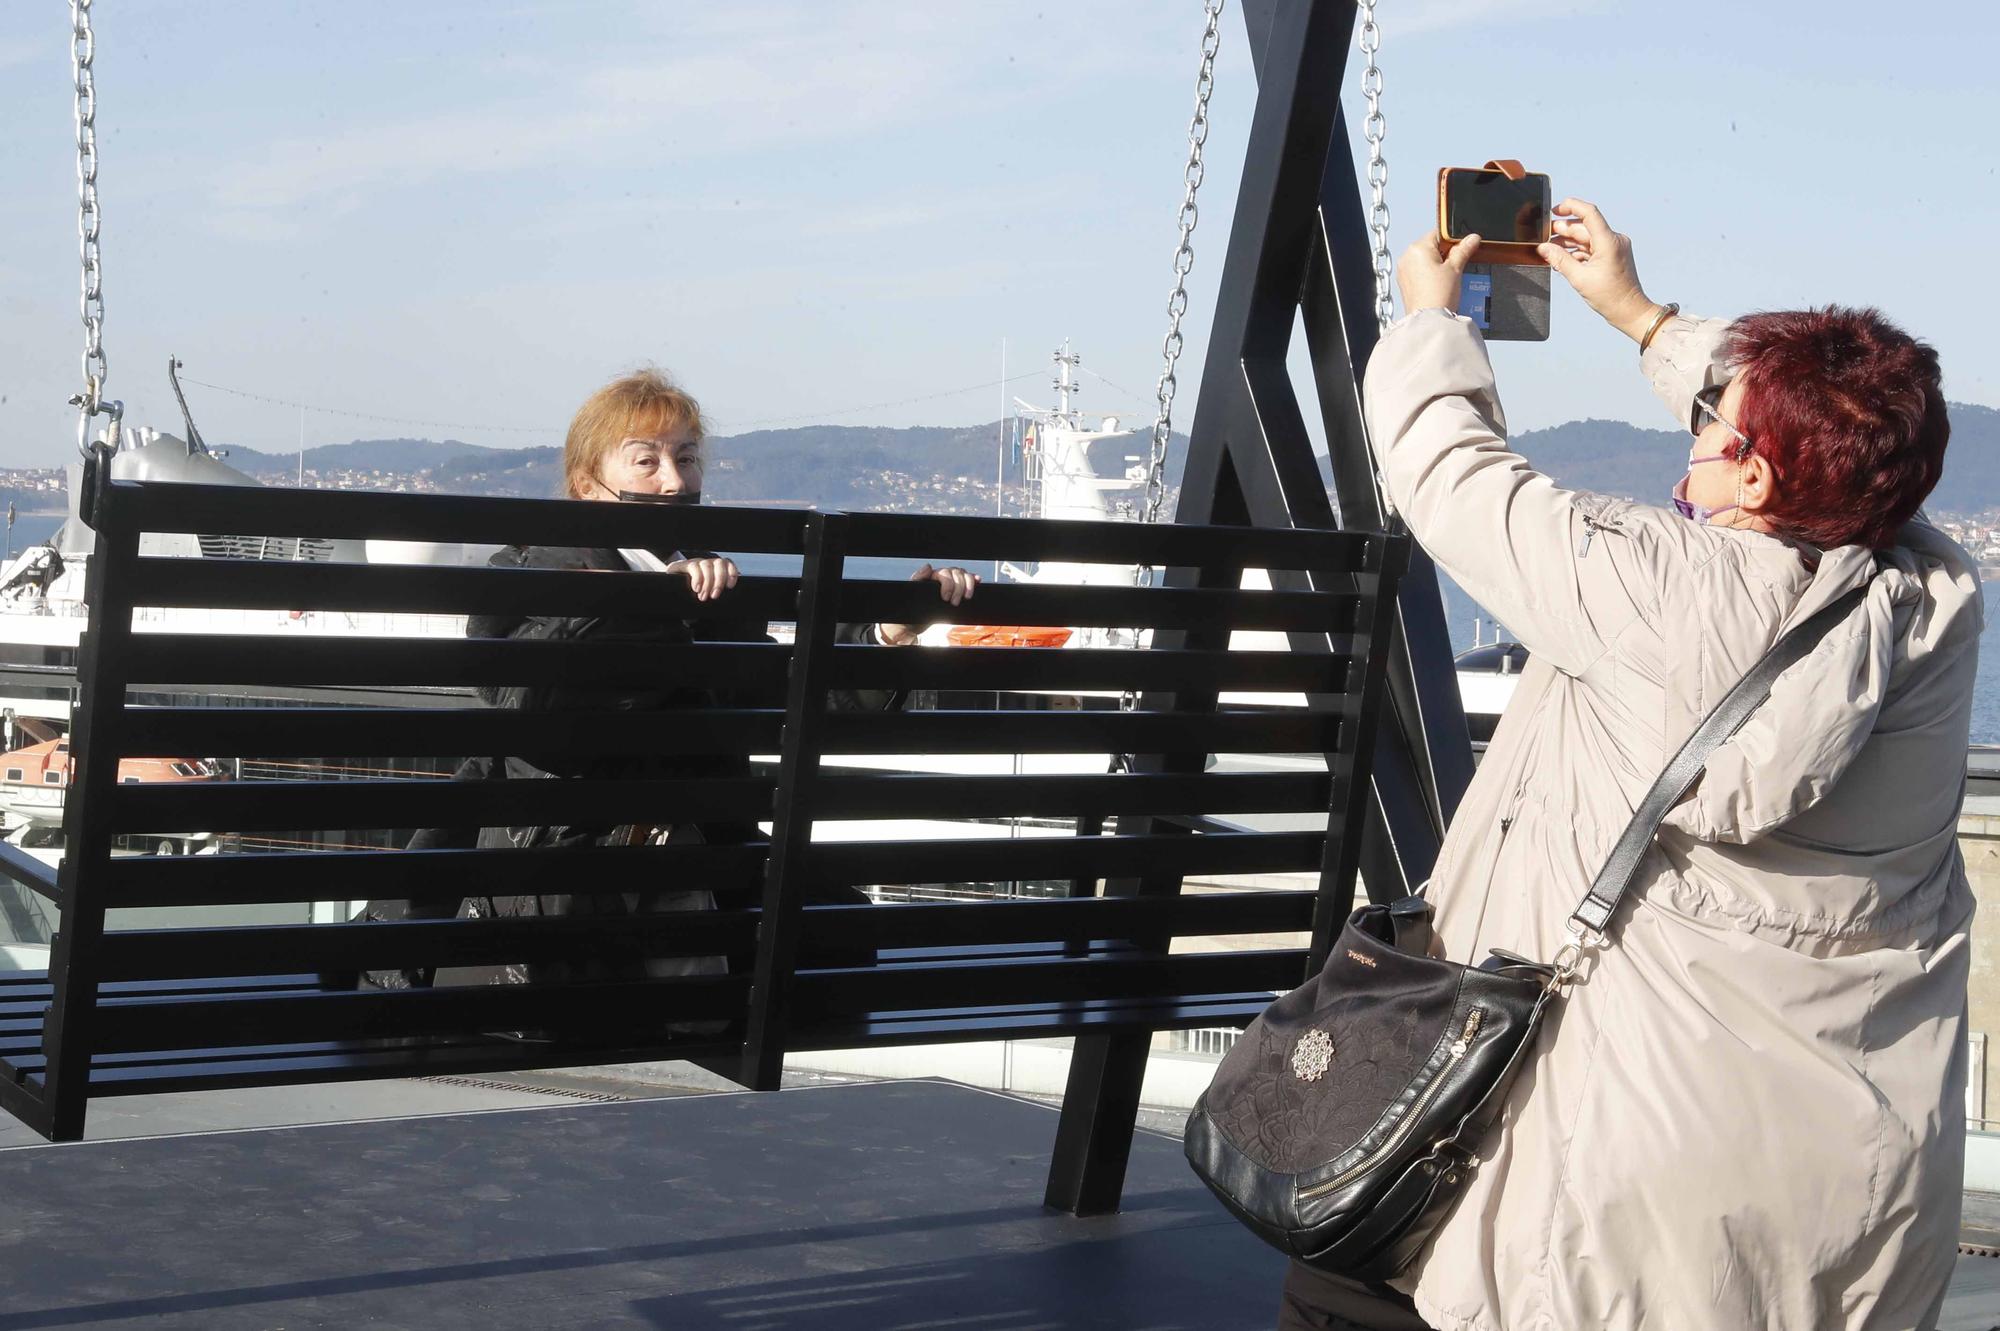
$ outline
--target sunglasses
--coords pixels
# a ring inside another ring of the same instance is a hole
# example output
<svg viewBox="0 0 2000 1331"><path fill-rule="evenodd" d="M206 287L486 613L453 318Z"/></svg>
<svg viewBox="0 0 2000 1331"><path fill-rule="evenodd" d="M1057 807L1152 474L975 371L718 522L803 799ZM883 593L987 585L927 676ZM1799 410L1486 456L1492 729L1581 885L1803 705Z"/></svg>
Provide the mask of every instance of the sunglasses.
<svg viewBox="0 0 2000 1331"><path fill-rule="evenodd" d="M1694 405L1698 413L1723 426L1737 441L1734 457L1739 459L1748 455L1754 445L1750 437L1722 415L1706 395L1697 395L1694 399ZM1697 436L1707 427L1705 423L1691 431Z"/></svg>

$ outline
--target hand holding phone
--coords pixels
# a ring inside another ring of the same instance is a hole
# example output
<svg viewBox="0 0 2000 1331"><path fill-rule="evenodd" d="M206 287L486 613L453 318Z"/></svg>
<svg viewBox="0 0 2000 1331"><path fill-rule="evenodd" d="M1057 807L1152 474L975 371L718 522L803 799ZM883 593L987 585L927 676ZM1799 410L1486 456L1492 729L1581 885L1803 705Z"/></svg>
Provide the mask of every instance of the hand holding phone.
<svg viewBox="0 0 2000 1331"><path fill-rule="evenodd" d="M1397 265L1397 279L1405 313L1434 308L1457 311L1460 301L1461 287L1467 265L1484 252L1483 240L1474 235L1447 250L1436 232L1432 232L1405 250Z"/></svg>
<svg viewBox="0 0 2000 1331"><path fill-rule="evenodd" d="M1587 201L1573 197L1564 199L1556 210L1552 239L1540 246L1544 260L1566 279L1591 308L1618 329L1638 341L1660 308L1646 296L1637 275L1630 238L1611 229L1598 208Z"/></svg>

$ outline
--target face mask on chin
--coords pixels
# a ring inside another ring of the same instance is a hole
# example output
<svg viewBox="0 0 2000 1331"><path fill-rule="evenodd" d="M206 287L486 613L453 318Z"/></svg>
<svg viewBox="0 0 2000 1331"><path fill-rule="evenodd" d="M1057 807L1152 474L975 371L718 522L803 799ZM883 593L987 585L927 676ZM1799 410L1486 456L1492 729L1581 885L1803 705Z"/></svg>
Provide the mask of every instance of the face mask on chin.
<svg viewBox="0 0 2000 1331"><path fill-rule="evenodd" d="M1671 506L1681 517L1706 525L1715 517L1740 508L1741 460L1726 453L1699 457L1690 457L1688 470L1671 490ZM1687 488L1694 466L1719 461L1738 461L1739 502L1714 508L1693 503L1687 497Z"/></svg>
<svg viewBox="0 0 2000 1331"><path fill-rule="evenodd" d="M1671 505L1678 514L1684 518L1703 524L1709 523L1715 517L1736 509L1740 505L1734 504L1713 508L1693 503L1686 496L1689 473L1676 483L1671 493Z"/></svg>
<svg viewBox="0 0 2000 1331"><path fill-rule="evenodd" d="M620 491L617 498L622 502L628 502L673 505L699 505L702 500L702 490L684 490L676 493L641 493L629 491Z"/></svg>

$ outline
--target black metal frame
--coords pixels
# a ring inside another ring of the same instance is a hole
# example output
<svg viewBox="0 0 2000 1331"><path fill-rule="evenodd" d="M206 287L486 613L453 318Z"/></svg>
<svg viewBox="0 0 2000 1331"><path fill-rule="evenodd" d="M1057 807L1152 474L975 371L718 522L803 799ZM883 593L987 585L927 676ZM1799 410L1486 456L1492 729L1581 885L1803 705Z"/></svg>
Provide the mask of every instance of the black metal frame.
<svg viewBox="0 0 2000 1331"><path fill-rule="evenodd" d="M1244 0L1246 31L1260 83L1176 515L1179 522L1369 531L1395 527L1382 508L1361 408L1360 383L1376 338L1370 245L1339 99L1357 7L1352 0ZM1449 819L1470 779L1473 761L1433 564L1413 545L1395 602L1370 629L1370 669L1381 668L1388 706L1365 717L1373 772L1364 798L1347 802L1358 822L1338 842L1341 853L1355 856L1371 899L1399 897L1428 877ZM1065 1124L1049 1201L1079 1213L1114 1210L1123 1185L1123 1158L1106 1144L1128 1139L1148 1047L1130 1035L1080 1039L1065 1098ZM1333 469L1339 512L1329 501L1286 361L1296 318L1304 329ZM1274 588L1339 586L1340 574L1318 570L1272 574ZM1328 910L1315 920L1314 958L1321 958L1344 912ZM1184 569L1169 576L1168 586L1190 586Z"/></svg>

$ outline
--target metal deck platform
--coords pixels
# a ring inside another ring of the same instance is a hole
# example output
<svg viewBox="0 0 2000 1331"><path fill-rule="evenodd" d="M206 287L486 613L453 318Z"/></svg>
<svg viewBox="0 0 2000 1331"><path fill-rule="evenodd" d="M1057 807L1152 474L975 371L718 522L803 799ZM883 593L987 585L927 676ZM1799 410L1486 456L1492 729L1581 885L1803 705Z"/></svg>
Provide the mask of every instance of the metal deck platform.
<svg viewBox="0 0 2000 1331"><path fill-rule="evenodd" d="M604 1104L569 1104L398 1120L100 1141L0 1151L0 1330L125 1325L226 1329L378 1326L438 1328L674 1327L769 1331L936 1327L1233 1329L1270 1327L1283 1263L1225 1216L1185 1167L1177 1141L1143 1132L1135 1146L1123 1215L1078 1221L1041 1206L1055 1113L1043 1106L940 1082L900 1082Z"/></svg>
<svg viewBox="0 0 2000 1331"><path fill-rule="evenodd" d="M1123 1215L1084 1221L1046 1211L1040 1201L1056 1113L1041 1105L941 1082L898 1082L600 1103L539 1099L528 1089L382 1082L369 1102L324 1105L349 1112L521 1105L301 1127L225 1127L320 1105L264 1103L274 1092L206 1097L196 1118L178 1096L124 1101L135 1112L99 1123L106 1140L0 1149L0 1331L71 1327L268 1328L727 1328L731 1331L1096 1328L1136 1331L1259 1331L1272 1325L1283 1263L1225 1216L1185 1168L1177 1140L1142 1131L1135 1145ZM1939 1327L1944 1331L2000 1328L2000 1259L1965 1256ZM150 1124L222 1129L134 1138Z"/></svg>

